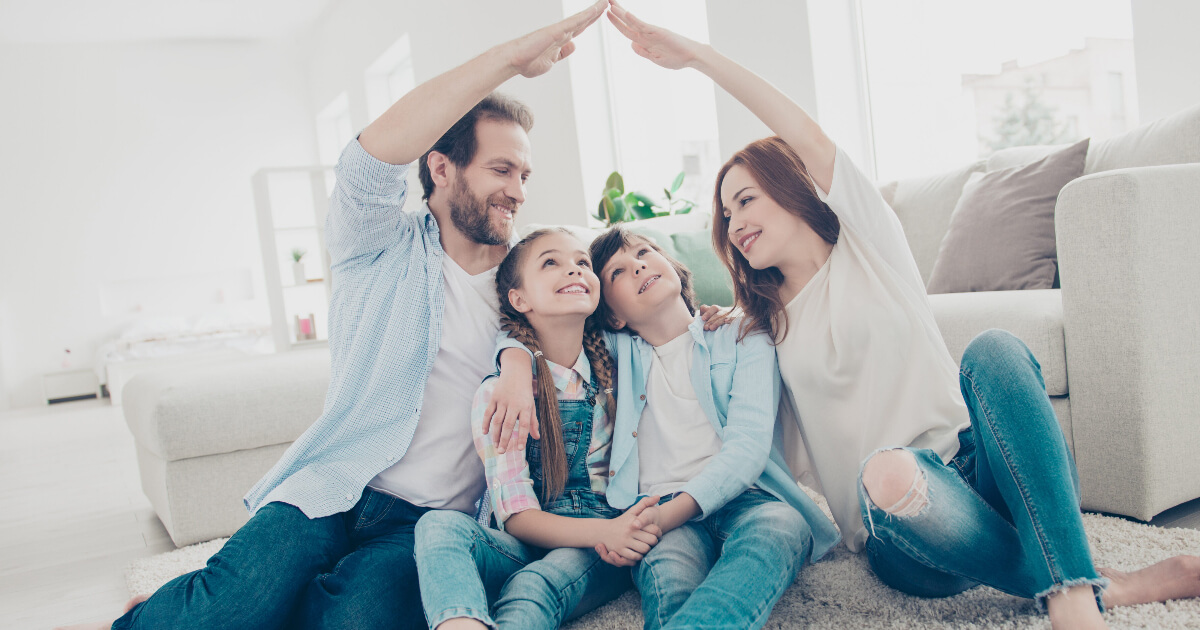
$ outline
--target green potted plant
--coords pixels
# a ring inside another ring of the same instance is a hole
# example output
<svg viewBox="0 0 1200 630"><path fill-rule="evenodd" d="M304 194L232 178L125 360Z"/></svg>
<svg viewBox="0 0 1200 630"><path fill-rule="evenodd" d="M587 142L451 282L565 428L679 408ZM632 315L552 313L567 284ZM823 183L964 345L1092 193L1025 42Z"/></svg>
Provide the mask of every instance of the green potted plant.
<svg viewBox="0 0 1200 630"><path fill-rule="evenodd" d="M670 215L689 213L696 205L691 201L678 197L677 194L685 179L685 173L681 171L675 178L669 188L664 188L665 203L660 203L640 192L625 192L623 178L618 171L614 171L609 176L596 214L591 215L608 227L618 223Z"/></svg>
<svg viewBox="0 0 1200 630"><path fill-rule="evenodd" d="M292 270L293 268L294 283L297 285L302 285L306 283L306 275L305 266L302 261L303 257L307 254L307 250L303 248L298 247L291 249L291 254L293 261Z"/></svg>

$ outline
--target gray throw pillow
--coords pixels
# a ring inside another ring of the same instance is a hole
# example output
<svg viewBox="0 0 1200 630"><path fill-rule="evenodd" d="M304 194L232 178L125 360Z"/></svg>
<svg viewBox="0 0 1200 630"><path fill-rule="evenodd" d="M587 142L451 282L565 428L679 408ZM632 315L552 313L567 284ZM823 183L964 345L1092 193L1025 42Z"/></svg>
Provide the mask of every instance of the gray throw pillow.
<svg viewBox="0 0 1200 630"><path fill-rule="evenodd" d="M1057 267L1054 223L1054 209L1059 192L1066 184L1082 175L1089 142L1084 140L1027 165L1005 169L985 174L974 185L968 184L951 217L948 230L941 244L927 287L929 294L962 292L1053 288Z"/></svg>

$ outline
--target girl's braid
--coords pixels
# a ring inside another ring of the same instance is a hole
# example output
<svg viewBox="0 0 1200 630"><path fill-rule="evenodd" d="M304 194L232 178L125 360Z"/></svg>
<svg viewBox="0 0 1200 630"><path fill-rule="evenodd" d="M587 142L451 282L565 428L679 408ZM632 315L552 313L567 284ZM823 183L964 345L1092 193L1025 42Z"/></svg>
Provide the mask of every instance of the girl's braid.
<svg viewBox="0 0 1200 630"><path fill-rule="evenodd" d="M524 345L533 353L540 351L540 345L534 330L525 317L514 309L501 308L500 317L500 329L508 334L512 338Z"/></svg>
<svg viewBox="0 0 1200 630"><path fill-rule="evenodd" d="M615 382L616 372L612 357L606 345L601 331L598 324L594 325L590 317L585 327L584 340L584 349L594 375L602 390L604 405L610 421L615 420Z"/></svg>
<svg viewBox="0 0 1200 630"><path fill-rule="evenodd" d="M524 315L502 302L500 322L502 330L521 343L534 354L536 410L541 434L541 469L543 481L541 491L541 501L549 501L561 495L568 479L568 472L556 388L546 359L541 352L536 333Z"/></svg>

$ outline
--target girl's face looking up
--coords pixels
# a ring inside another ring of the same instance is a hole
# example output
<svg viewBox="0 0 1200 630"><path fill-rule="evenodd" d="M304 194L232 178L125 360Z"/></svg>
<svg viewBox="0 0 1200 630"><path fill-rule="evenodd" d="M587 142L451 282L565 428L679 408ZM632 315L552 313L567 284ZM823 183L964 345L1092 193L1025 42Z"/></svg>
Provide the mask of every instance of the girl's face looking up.
<svg viewBox="0 0 1200 630"><path fill-rule="evenodd" d="M670 261L648 243L636 237L631 244L623 247L608 260L600 273L606 303L616 321L611 323L616 330L627 326L637 329L641 323L652 321L656 318L658 311L672 300L681 299L681 280Z"/></svg>
<svg viewBox="0 0 1200 630"><path fill-rule="evenodd" d="M591 267L591 257L583 244L569 233L553 232L540 237L530 243L520 269L521 287L509 290L508 300L517 311L540 318L574 315L589 316L595 311L600 295L600 282Z"/></svg>

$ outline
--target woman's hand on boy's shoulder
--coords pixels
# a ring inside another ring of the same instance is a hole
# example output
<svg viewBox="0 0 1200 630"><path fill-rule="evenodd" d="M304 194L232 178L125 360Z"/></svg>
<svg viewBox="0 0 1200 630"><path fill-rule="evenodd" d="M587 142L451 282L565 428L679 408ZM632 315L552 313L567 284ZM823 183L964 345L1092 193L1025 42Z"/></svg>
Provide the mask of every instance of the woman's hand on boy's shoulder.
<svg viewBox="0 0 1200 630"><path fill-rule="evenodd" d="M716 330L725 325L732 324L736 319L742 315L741 310L736 307L723 307L715 305L701 305L698 310L701 317L705 323L704 330L709 331Z"/></svg>

